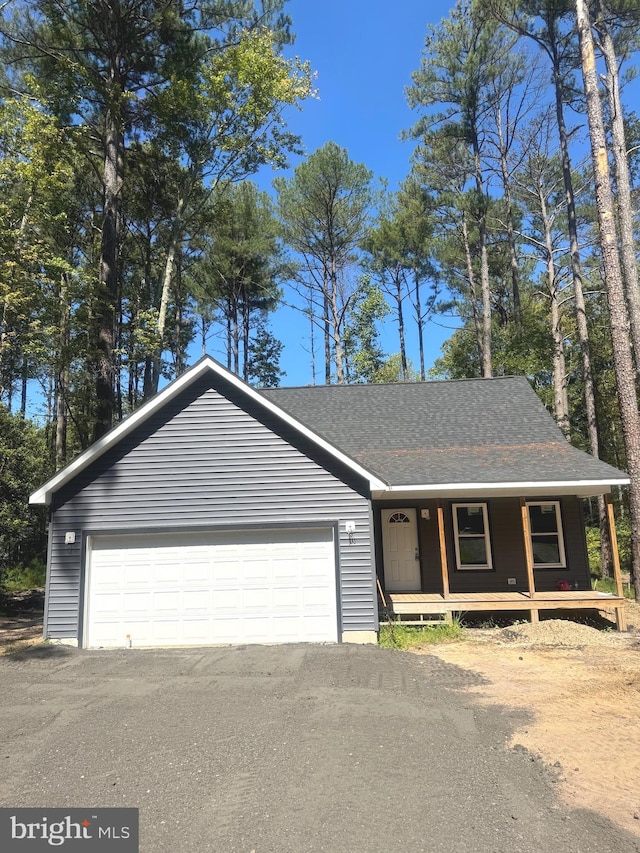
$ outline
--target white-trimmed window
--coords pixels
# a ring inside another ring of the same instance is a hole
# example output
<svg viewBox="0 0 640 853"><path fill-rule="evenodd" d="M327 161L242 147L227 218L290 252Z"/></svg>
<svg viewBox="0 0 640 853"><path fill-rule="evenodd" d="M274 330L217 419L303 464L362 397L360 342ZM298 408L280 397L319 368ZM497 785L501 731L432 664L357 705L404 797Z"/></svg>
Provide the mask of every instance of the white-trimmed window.
<svg viewBox="0 0 640 853"><path fill-rule="evenodd" d="M562 526L560 501L546 501L544 502L527 502L530 522L530 528L534 567L539 568L565 568L566 564Z"/></svg>
<svg viewBox="0 0 640 853"><path fill-rule="evenodd" d="M457 567L461 570L484 570L493 569L490 542L487 507L487 503L467 503L463 504L453 504L454 537Z"/></svg>

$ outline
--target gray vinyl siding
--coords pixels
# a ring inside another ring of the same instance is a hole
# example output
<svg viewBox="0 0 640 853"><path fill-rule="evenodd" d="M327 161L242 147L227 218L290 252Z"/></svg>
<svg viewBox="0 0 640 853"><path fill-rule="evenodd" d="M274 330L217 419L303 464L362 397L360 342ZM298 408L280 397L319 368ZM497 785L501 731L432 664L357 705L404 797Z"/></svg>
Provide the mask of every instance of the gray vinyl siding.
<svg viewBox="0 0 640 853"><path fill-rule="evenodd" d="M86 534L93 533L200 529L227 530L266 526L325 526L339 524L339 599L343 630L377 630L377 616L371 512L366 483L266 410L244 411L242 396L231 387L212 388L210 380L201 380L179 395L54 495L50 533L50 571L47 607L47 637L77 637L83 600L82 577ZM345 520L356 522L356 533L351 542L343 528ZM75 531L76 543L64 545L65 531Z"/></svg>
<svg viewBox="0 0 640 853"><path fill-rule="evenodd" d="M481 498L449 500L443 502L450 589L451 593L527 591L528 585L519 498L505 497L482 500ZM549 499L560 500L566 560L566 569L534 569L535 588L540 591L555 591L559 580L565 580L581 589L590 589L590 579L581 501L575 495ZM453 531L452 503L478 503L487 502L493 565L493 570L457 570ZM424 500L410 503L382 502L379 507L400 506L415 506L418 512L418 527L420 547L422 592L442 593L442 577L436 515L437 501ZM381 546L379 550L378 571L380 578L384 577ZM421 508L430 509L430 520L420 519ZM508 578L516 578L516 585L508 585Z"/></svg>

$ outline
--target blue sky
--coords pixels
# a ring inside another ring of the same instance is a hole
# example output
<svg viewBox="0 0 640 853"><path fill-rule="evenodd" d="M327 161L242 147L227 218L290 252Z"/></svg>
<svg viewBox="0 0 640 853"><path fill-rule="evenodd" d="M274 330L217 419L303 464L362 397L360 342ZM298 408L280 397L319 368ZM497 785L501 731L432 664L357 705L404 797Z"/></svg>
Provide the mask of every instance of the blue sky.
<svg viewBox="0 0 640 853"><path fill-rule="evenodd" d="M412 144L399 139L401 132L411 126L416 117L407 106L404 91L411 81L411 72L418 69L427 26L447 16L453 4L449 2L425 2L421 0L397 0L392 4L378 0L359 2L355 0L289 0L287 10L291 16L296 37L293 53L309 61L317 76L318 99L307 101L301 111L291 111L287 120L290 130L302 137L305 150L309 154L330 140L347 149L352 160L366 165L377 178L386 178L392 190L408 173ZM272 324L274 333L284 344L282 366L286 373L282 385L306 385L312 381L309 356L308 323L298 312L281 308ZM430 365L439 354L441 344L452 331L430 323L427 328L427 358ZM389 354L398 350L396 326L390 321L383 340ZM259 175L260 186L269 190L272 174L265 171ZM212 340L209 348L213 356L223 359L223 353Z"/></svg>

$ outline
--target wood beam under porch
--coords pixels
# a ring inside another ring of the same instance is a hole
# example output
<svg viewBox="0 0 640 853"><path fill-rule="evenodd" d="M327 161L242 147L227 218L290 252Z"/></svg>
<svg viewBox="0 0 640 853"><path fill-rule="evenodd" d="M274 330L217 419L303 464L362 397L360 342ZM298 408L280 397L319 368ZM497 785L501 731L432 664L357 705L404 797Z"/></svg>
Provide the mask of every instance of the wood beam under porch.
<svg viewBox="0 0 640 853"><path fill-rule="evenodd" d="M581 591L571 590L554 592L536 592L533 600L528 593L518 592L452 593L446 598L440 594L415 592L411 593L386 592L387 606L390 619L411 624L418 624L428 616L441 614L449 617L451 613L527 611L532 621L537 621L540 610L594 610L614 613L618 630L626 630L624 606L624 598L614 594L588 590Z"/></svg>

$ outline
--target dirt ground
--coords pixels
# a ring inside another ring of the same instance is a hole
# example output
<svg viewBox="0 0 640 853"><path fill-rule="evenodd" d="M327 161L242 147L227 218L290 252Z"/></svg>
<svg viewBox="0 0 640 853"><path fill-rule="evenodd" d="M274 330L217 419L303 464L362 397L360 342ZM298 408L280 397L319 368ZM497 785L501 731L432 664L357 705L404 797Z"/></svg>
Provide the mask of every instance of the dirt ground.
<svg viewBox="0 0 640 853"><path fill-rule="evenodd" d="M486 681L483 685L470 688L484 705L524 708L531 712L528 724L513 735L511 746L521 745L560 771L560 793L571 806L593 809L640 837L640 618L640 604L627 601L628 634L624 634L557 619L542 621L535 625L523 623L500 629L479 629L467 631L463 642L426 647L418 654L434 654L445 661L480 673ZM23 599L17 598L5 614L0 613L0 656L42 642L42 595L37 593Z"/></svg>
<svg viewBox="0 0 640 853"><path fill-rule="evenodd" d="M484 705L513 707L530 710L529 723L513 735L511 746L520 744L560 771L560 793L570 805L595 810L640 837L640 624L640 604L627 601L628 634L598 630L589 626L556 619L498 629L469 631L467 641L424 649L420 653L435 654L443 660L480 673L486 680L486 684L470 688Z"/></svg>
<svg viewBox="0 0 640 853"><path fill-rule="evenodd" d="M4 597L0 603L0 655L14 652L31 645L42 643L42 631L44 600L44 590L34 590L30 592Z"/></svg>

